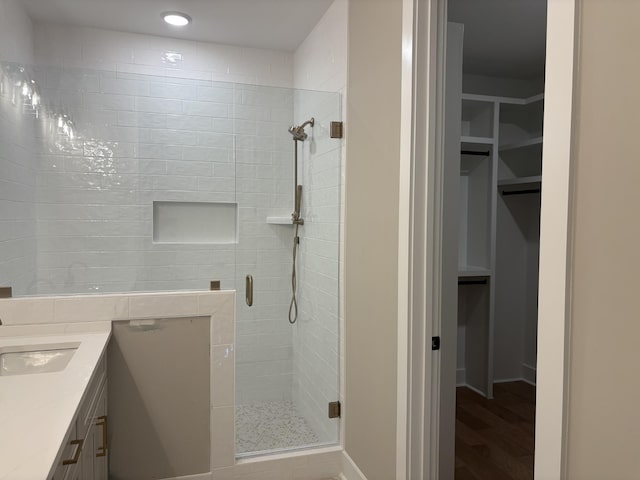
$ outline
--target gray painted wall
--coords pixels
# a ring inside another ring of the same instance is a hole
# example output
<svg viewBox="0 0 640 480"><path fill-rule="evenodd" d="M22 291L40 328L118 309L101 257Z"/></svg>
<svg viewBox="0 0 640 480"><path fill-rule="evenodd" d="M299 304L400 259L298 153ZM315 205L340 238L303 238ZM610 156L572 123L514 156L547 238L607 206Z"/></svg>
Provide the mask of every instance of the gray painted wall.
<svg viewBox="0 0 640 480"><path fill-rule="evenodd" d="M110 479L115 480L161 479L210 472L210 317L193 318L146 320L141 323L125 321L113 322L113 335L108 348L108 399L110 462Z"/></svg>
<svg viewBox="0 0 640 480"><path fill-rule="evenodd" d="M349 5L349 45L348 58L347 149L345 217L345 336L346 354L345 449L369 480L387 480L395 478L397 345L398 301L397 297L398 259L399 162L400 146L401 26L402 0L350 0Z"/></svg>
<svg viewBox="0 0 640 480"><path fill-rule="evenodd" d="M637 150L637 136L640 129L639 105L640 59L637 52L640 27L640 2L624 0L584 0L578 3L581 12L578 22L579 62L576 77L574 123L574 182L571 338L569 366L570 380L568 407L568 478L583 480L640 478L640 456L637 451L640 433L640 383L638 374L640 326L638 304L640 256L638 242L640 235L638 179L640 172Z"/></svg>

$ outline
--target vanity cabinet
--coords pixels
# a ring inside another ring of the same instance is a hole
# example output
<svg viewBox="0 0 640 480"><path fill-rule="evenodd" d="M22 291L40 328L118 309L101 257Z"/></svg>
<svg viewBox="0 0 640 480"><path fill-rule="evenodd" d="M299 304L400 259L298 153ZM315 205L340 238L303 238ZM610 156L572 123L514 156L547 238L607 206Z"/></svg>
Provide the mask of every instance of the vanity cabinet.
<svg viewBox="0 0 640 480"><path fill-rule="evenodd" d="M108 480L108 429L107 406L107 382L105 381L96 406L95 417L96 421L93 430L93 442L95 455L92 456L93 477L86 476L95 480Z"/></svg>
<svg viewBox="0 0 640 480"><path fill-rule="evenodd" d="M108 432L107 401L106 358L103 354L82 403L59 452L55 470L49 480L106 480L108 476L108 448L107 444Z"/></svg>

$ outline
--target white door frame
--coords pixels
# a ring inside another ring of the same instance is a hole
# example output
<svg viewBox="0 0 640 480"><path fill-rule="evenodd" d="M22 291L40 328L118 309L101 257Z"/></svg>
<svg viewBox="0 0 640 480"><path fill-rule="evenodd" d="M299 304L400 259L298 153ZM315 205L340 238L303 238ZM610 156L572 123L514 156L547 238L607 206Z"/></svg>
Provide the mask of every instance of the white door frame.
<svg viewBox="0 0 640 480"><path fill-rule="evenodd" d="M399 231L397 433L396 480L439 479L438 467L439 389L439 355L431 352L429 337L437 335L440 330L440 230L442 221L441 198L444 131L443 132L444 68L447 0L403 0L403 37ZM577 0L548 0L546 69L540 255L535 473L536 480L565 479L567 428L568 361L570 332L571 280L570 276L572 219L571 212L571 173L573 94L574 78L577 62Z"/></svg>

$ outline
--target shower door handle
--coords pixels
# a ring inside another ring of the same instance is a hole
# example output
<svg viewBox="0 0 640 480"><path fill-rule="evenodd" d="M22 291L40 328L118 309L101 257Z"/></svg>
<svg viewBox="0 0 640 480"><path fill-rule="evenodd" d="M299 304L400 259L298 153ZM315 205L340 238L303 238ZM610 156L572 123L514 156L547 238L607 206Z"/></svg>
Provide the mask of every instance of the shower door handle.
<svg viewBox="0 0 640 480"><path fill-rule="evenodd" d="M253 279L252 275L247 275L246 278L245 287L245 291L246 303L250 308L253 304Z"/></svg>

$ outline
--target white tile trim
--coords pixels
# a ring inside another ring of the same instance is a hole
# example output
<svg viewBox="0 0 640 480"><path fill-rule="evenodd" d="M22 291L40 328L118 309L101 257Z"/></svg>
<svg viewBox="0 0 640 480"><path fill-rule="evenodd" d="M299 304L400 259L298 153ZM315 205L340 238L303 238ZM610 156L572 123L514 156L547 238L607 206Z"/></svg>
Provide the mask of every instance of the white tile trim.
<svg viewBox="0 0 640 480"><path fill-rule="evenodd" d="M0 299L0 317L5 325L18 325L64 323L74 323L123 320L143 318L177 318L187 316L215 316L217 312L233 313L230 307L235 305L235 291L200 291L140 293L113 295L98 295L31 297Z"/></svg>
<svg viewBox="0 0 640 480"><path fill-rule="evenodd" d="M343 451L340 446L334 446L330 447L326 447L289 452L278 454L243 459L238 461L236 465L243 465L256 464L265 462L285 460L295 458L306 457L339 453Z"/></svg>
<svg viewBox="0 0 640 480"><path fill-rule="evenodd" d="M342 455L343 451L341 447L337 446L258 457L238 461L235 466L213 470L213 480L227 480L231 479L244 480L264 478L303 478L307 480L325 480L329 478L336 478L341 475L342 467Z"/></svg>

